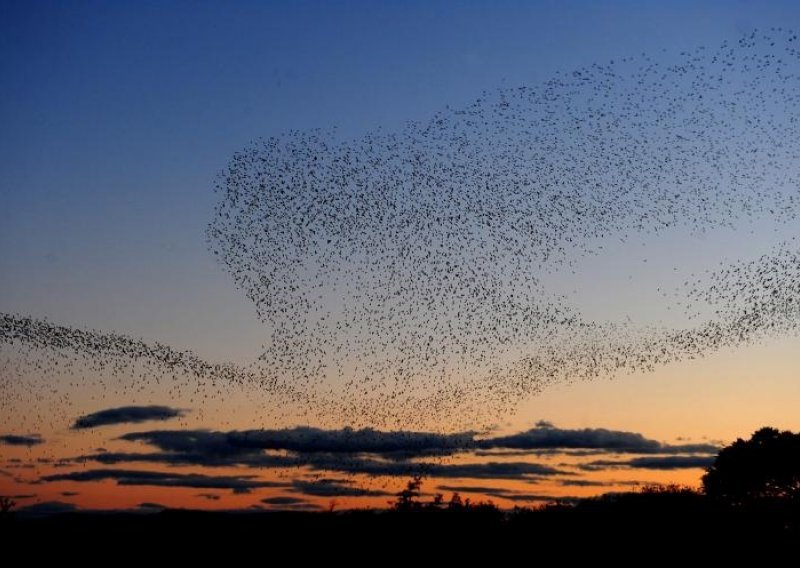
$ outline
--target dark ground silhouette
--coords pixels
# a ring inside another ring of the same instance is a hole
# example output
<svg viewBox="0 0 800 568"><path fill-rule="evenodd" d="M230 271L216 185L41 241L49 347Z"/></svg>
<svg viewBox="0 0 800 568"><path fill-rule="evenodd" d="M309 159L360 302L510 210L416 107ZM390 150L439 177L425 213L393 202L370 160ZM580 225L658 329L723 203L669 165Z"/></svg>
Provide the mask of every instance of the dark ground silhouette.
<svg viewBox="0 0 800 568"><path fill-rule="evenodd" d="M563 542L565 538L581 545L633 546L642 543L670 543L671 547L711 547L720 542L761 543L790 543L800 539L800 515L797 508L771 505L733 508L718 505L690 490L624 494L598 499L590 499L567 505L553 505L535 509L521 509L505 512L487 505L436 509L427 507L401 511L351 511L328 513L292 512L210 512L183 510L167 510L151 514L129 513L65 513L44 517L6 519L2 532L12 540L32 536L47 541L64 538L79 542L101 542L105 544L139 542L170 548L191 543L238 543L245 549L254 547L266 537L287 543L300 535L313 541L361 542L377 545L433 543L456 535L460 542L511 546Z"/></svg>

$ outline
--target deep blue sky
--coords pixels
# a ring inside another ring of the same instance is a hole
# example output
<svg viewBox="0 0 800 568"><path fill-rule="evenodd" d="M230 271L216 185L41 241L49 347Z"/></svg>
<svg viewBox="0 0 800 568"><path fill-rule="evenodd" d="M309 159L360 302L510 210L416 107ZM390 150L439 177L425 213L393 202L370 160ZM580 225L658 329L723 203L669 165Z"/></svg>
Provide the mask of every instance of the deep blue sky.
<svg viewBox="0 0 800 568"><path fill-rule="evenodd" d="M534 84L559 70L645 51L718 44L754 27L800 25L800 11L795 2L586 2L41 2L29 1L0 3L0 310L48 317L54 321L133 333L196 349L213 357L249 359L257 350L264 332L249 304L207 252L203 235L214 203L213 178L233 153L254 139L293 129L336 126L346 135L426 117L445 105L463 105L485 90L504 85Z"/></svg>

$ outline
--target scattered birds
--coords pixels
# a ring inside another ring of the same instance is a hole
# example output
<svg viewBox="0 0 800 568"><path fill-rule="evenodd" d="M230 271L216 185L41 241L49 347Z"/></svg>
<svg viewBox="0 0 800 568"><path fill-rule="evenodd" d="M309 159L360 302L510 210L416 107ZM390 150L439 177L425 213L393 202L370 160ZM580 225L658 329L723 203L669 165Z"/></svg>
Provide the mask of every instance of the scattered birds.
<svg viewBox="0 0 800 568"><path fill-rule="evenodd" d="M800 319L800 246L789 240L761 258L721 267L686 283L676 294L693 323L682 329L589 320L567 299L542 284L546 275L569 269L577 259L598 253L605 239L656 235L676 227L699 233L767 216L776 226L797 224L800 177L800 53L794 32L779 28L753 32L718 47L685 51L667 63L646 54L560 73L542 84L486 91L465 108L446 108L427 120L410 122L395 132L378 130L346 142L333 131L292 132L255 143L235 155L216 181L218 200L207 234L209 248L253 305L266 330L263 354L251 365L213 364L192 353L121 335L68 327L11 314L0 316L0 345L17 359L48 373L67 373L76 360L107 375L127 377L123 387L134 390L162 380L199 400L223 399L232 387L268 395L271 419L292 409L309 420L378 427L479 427L514 412L520 402L551 384L645 370L777 333L796 333ZM1 381L2 408L13 404L10 381Z"/></svg>

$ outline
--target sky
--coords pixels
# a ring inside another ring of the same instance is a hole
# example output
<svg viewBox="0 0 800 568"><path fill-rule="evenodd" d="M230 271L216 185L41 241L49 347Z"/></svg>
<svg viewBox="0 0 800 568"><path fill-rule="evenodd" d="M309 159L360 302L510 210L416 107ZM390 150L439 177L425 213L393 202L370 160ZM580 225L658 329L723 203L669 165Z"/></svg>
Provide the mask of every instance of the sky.
<svg viewBox="0 0 800 568"><path fill-rule="evenodd" d="M114 332L196 353L209 361L247 365L261 355L267 334L250 301L210 251L206 232L220 197L213 187L233 155L255 141L291 132L335 128L340 139L356 139L376 130L399 131L410 121L424 121L443 109L465 107L487 90L542 84L557 73L639 54L662 57L738 39L755 28L800 27L800 11L793 2L136 2L5 2L0 7L0 312L42 318L56 324ZM230 387L161 384L126 388L124 376L76 360L75 374L52 383L52 393L43 397L37 361L2 343L3 415L0 434L37 438L5 438L0 447L0 493L19 495L21 504L52 502L87 508L133 508L147 502L190 507L325 507L332 498L348 506L382 506L406 479L380 441L376 452L348 451L346 461L326 462L320 451L287 443L298 432L282 431L282 443L260 448L280 462L280 467L253 467L250 452L230 451L214 466L211 451L194 460L158 443L162 438L119 439L129 433L173 429L222 431L322 427L328 432L379 425L331 417L324 425L305 415L297 398L278 413L270 406L272 393L243 383ZM475 435L479 441L526 432L557 436L562 442L530 442L520 448L470 440L456 448L436 447L438 460L424 489L463 487L504 504L537 504L543 496L583 496L655 481L697 484L712 449L765 425L797 430L796 406L800 398L798 337L782 335L643 371L558 383L517 401L516 412ZM777 227L769 217L756 217L739 226L701 236L679 229L626 242L609 252L579 259L571 272L554 272L544 279L550 290L568 295L589 319L600 321L668 321L655 287L673 287L710 264L762 255L774 243L797 234L794 227ZM106 409L151 405L169 407L178 413L166 419L74 428L76 419ZM632 432L661 446L562 441L600 430L613 440ZM145 449L170 454L153 463L97 456ZM137 479L129 470L214 476L218 479ZM456 469L489 462L514 464L505 477ZM654 456L691 458L679 467L668 460L639 467L628 460ZM393 474L373 477L363 459L377 460ZM662 262L643 265L639 258L642 246ZM107 470L106 474L82 480L75 471ZM466 428L444 420L437 428L449 432ZM700 451L677 451L675 446L701 444ZM520 474L520 462L542 466ZM415 430L414 425L393 424L392 430Z"/></svg>

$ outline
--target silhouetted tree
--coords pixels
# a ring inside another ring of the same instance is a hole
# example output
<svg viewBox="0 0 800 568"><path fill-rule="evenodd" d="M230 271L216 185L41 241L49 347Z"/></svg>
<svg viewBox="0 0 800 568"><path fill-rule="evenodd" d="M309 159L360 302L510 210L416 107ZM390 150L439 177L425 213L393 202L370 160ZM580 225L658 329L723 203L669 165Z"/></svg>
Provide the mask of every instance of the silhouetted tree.
<svg viewBox="0 0 800 568"><path fill-rule="evenodd" d="M697 489L687 486L673 483L663 484L654 483L643 485L638 492L645 495L656 495L679 496L689 495L693 497L697 495Z"/></svg>
<svg viewBox="0 0 800 568"><path fill-rule="evenodd" d="M490 500L473 502L468 498L463 500L458 492L454 492L445 507L444 494L436 493L431 501L424 502L419 500L422 481L421 475L416 475L408 481L405 489L397 493L397 499L390 504L395 511L409 511L428 512L445 510L451 512L455 511L477 513L496 513L500 511L496 504Z"/></svg>
<svg viewBox="0 0 800 568"><path fill-rule="evenodd" d="M434 495L433 501L428 504L429 509L439 510L443 507L444 501L444 497L442 493L438 493Z"/></svg>
<svg viewBox="0 0 800 568"><path fill-rule="evenodd" d="M9 497L4 496L0 496L0 514L5 515L9 514L16 505L16 502Z"/></svg>
<svg viewBox="0 0 800 568"><path fill-rule="evenodd" d="M722 449L714 462L708 469L702 480L705 493L710 497L734 505L738 505L771 499L800 499L800 434L765 427L754 433L749 440L738 439L732 444Z"/></svg>
<svg viewBox="0 0 800 568"><path fill-rule="evenodd" d="M471 503L468 498L465 505L470 512L477 513L495 513L499 512L499 509L495 503L490 499Z"/></svg>
<svg viewBox="0 0 800 568"><path fill-rule="evenodd" d="M422 476L417 474L412 479L407 482L406 488L397 494L397 499L393 505L393 509L400 511L406 511L419 508L421 505L417 500L420 495L420 489L422 482Z"/></svg>
<svg viewBox="0 0 800 568"><path fill-rule="evenodd" d="M463 502L461 497L458 492L454 492L452 495L450 500L448 504L448 509L452 511L461 510L463 509Z"/></svg>

